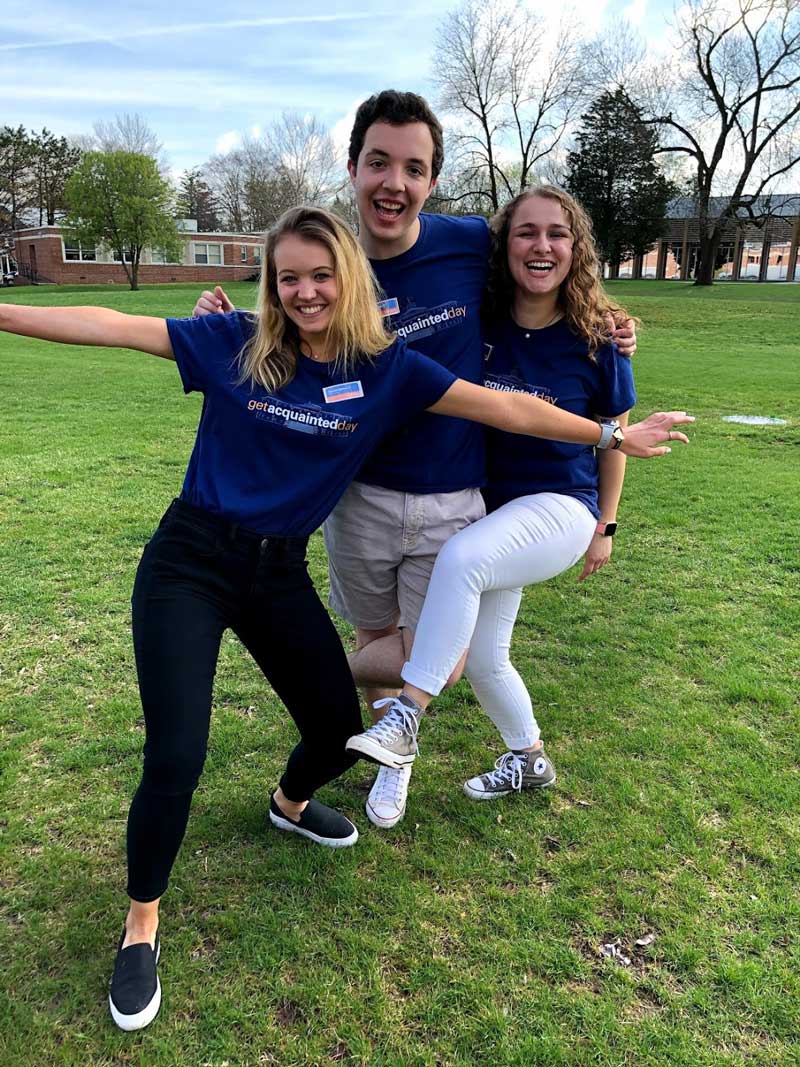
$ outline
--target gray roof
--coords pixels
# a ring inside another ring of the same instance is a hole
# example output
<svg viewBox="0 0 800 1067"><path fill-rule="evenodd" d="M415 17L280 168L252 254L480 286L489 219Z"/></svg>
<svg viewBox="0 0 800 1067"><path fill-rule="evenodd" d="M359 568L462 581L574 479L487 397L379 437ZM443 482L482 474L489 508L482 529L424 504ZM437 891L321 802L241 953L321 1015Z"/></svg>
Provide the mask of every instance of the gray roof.
<svg viewBox="0 0 800 1067"><path fill-rule="evenodd" d="M795 217L800 215L800 193L776 193L768 196L759 196L753 201L752 212L757 216ZM697 219L697 198L683 196L671 201L667 209L667 219ZM729 202L729 197L711 197L709 208L711 217L719 215ZM744 208L739 208L736 213L741 219L749 218L749 212Z"/></svg>

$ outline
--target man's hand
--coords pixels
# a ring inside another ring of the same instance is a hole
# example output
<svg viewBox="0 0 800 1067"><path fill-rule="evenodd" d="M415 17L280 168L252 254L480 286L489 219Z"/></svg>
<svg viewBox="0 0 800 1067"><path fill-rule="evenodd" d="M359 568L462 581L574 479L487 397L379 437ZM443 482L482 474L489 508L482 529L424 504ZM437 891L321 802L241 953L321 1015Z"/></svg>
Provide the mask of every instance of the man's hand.
<svg viewBox="0 0 800 1067"><path fill-rule="evenodd" d="M633 356L637 348L637 341L634 321L628 318L624 323L614 329L612 337L621 355L629 358Z"/></svg>
<svg viewBox="0 0 800 1067"><path fill-rule="evenodd" d="M595 532L585 555L583 569L578 578L578 582L582 582L588 577L603 567L610 559L613 546L613 538L604 536Z"/></svg>
<svg viewBox="0 0 800 1067"><path fill-rule="evenodd" d="M207 290L202 292L193 310L192 317L199 317L210 314L229 313L235 310L233 305L225 293L221 286L216 286L213 292Z"/></svg>
<svg viewBox="0 0 800 1067"><path fill-rule="evenodd" d="M674 425L687 424L695 421L694 417L682 411L653 413L644 420L628 426L624 431L624 440L619 449L623 454L640 458L652 458L666 454L671 451L669 444L676 441L688 444L688 439L682 432L670 429Z"/></svg>

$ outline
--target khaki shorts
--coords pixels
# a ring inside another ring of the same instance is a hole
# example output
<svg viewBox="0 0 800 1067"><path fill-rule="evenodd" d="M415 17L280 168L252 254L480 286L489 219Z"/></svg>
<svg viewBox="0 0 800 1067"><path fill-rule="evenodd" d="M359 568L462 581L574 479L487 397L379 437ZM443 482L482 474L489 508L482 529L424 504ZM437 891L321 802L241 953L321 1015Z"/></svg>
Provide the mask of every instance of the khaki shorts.
<svg viewBox="0 0 800 1067"><path fill-rule="evenodd" d="M330 585L330 607L354 626L364 629L382 629L392 625L415 628L419 618L436 556L444 544L452 535L484 516L485 506L479 489L433 494L412 494L353 481L324 525L324 536L329 559Z"/></svg>

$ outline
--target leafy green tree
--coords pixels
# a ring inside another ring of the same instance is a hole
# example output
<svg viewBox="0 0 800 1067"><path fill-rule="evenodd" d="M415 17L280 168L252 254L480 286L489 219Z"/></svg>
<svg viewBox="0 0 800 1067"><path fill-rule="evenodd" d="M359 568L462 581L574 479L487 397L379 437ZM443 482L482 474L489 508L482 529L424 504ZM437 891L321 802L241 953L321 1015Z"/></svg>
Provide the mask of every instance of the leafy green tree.
<svg viewBox="0 0 800 1067"><path fill-rule="evenodd" d="M143 250L147 247L163 251L167 259L179 259L183 248L173 216L172 189L160 175L156 161L147 156L121 151L107 152L88 152L67 181L65 195L69 211L65 223L71 239L91 245L104 245L112 249L122 263L132 290L138 289L138 274Z"/></svg>
<svg viewBox="0 0 800 1067"><path fill-rule="evenodd" d="M610 264L614 275L622 261L647 252L661 235L668 202L677 192L654 161L659 137L652 127L645 123L640 110L621 87L601 94L582 118L582 125L576 139L580 147L568 154L565 184L569 191L579 199L590 215L601 259Z"/></svg>

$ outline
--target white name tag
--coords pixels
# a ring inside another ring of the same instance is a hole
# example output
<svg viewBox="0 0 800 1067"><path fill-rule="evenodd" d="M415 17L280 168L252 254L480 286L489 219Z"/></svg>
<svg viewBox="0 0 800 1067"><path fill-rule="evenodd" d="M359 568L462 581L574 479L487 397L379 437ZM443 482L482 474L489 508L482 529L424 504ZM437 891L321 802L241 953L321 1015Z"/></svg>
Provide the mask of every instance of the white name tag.
<svg viewBox="0 0 800 1067"><path fill-rule="evenodd" d="M351 381L353 382L341 383L323 388L323 395L326 403L328 404L351 399L364 397L363 387L360 381Z"/></svg>

